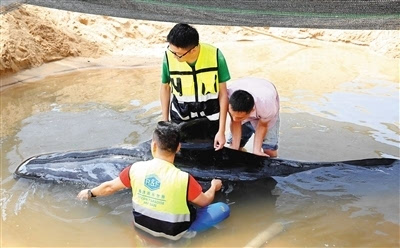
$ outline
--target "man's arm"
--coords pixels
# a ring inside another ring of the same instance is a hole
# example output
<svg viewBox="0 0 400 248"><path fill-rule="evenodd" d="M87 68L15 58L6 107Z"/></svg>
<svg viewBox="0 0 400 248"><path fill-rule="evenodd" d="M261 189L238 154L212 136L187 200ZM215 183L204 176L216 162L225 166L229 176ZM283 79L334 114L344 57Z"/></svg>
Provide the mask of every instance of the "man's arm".
<svg viewBox="0 0 400 248"><path fill-rule="evenodd" d="M107 196L112 194L122 189L126 188L126 186L124 185L119 177L116 178L110 181L105 182L94 188L90 190L95 197L100 196ZM91 193L90 195L89 189L83 189L77 196L78 199L83 200L91 198Z"/></svg>
<svg viewBox="0 0 400 248"><path fill-rule="evenodd" d="M160 93L160 99L162 114L162 121L168 121L169 119L170 96L171 92L170 86L169 84L170 80L170 76L168 62L167 56L166 52L163 59L162 68L161 80Z"/></svg>
<svg viewBox="0 0 400 248"><path fill-rule="evenodd" d="M264 156L269 156L261 150L262 146L262 143L266 134L267 134L268 128L268 121L263 121L261 118L258 122L255 132L253 149L253 153L257 155Z"/></svg>
<svg viewBox="0 0 400 248"><path fill-rule="evenodd" d="M220 108L219 125L219 129L215 137L214 142L214 147L217 151L218 150L222 149L225 144L226 141L225 136L225 130L226 122L228 107L228 95L227 91L226 84L224 81L223 83L219 83L219 104Z"/></svg>
<svg viewBox="0 0 400 248"><path fill-rule="evenodd" d="M232 117L231 119L230 128L232 136L232 142L230 146L230 148L238 150L240 146L241 137L242 133L242 127L241 121L233 121Z"/></svg>
<svg viewBox="0 0 400 248"><path fill-rule="evenodd" d="M221 180L217 179L213 179L211 182L211 186L210 187L207 191L203 193L203 192L196 198L191 202L193 203L200 207L205 207L207 206L214 200L215 192L221 189L222 185L222 184Z"/></svg>
<svg viewBox="0 0 400 248"><path fill-rule="evenodd" d="M160 98L162 114L162 121L167 121L169 120L169 116L170 98L170 85L167 83L162 83L160 87Z"/></svg>

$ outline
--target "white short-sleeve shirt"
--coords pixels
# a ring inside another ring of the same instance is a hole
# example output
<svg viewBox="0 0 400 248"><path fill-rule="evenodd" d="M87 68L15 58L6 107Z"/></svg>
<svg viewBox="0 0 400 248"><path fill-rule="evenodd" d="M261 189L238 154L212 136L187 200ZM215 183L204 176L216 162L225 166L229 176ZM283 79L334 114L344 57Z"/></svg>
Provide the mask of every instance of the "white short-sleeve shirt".
<svg viewBox="0 0 400 248"><path fill-rule="evenodd" d="M272 83L267 80L258 78L246 77L234 81L229 84L227 88L229 98L236 90L244 90L248 92L253 96L255 103L255 110L251 112L249 118L241 122L243 123L250 121L254 128L256 128L259 119L261 119L268 122L268 129L274 126L279 116L279 110L280 106L278 93L275 87Z"/></svg>

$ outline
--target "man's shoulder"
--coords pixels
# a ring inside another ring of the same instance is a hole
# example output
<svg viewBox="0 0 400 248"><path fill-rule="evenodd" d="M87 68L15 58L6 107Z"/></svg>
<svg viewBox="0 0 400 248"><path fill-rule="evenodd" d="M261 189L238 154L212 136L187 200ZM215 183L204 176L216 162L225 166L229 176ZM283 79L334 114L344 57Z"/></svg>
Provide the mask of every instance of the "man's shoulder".
<svg viewBox="0 0 400 248"><path fill-rule="evenodd" d="M201 46L204 46L215 47L215 46L209 43L203 42L199 42L200 47Z"/></svg>
<svg viewBox="0 0 400 248"><path fill-rule="evenodd" d="M218 50L219 52L219 49L215 46L208 43L206 43L200 42L199 44L201 48L212 50Z"/></svg>
<svg viewBox="0 0 400 248"><path fill-rule="evenodd" d="M135 162L130 166L133 167L140 167L144 165L145 163L147 167L148 166L151 164L154 164L155 160L154 162L154 159L150 159L152 160L140 161Z"/></svg>

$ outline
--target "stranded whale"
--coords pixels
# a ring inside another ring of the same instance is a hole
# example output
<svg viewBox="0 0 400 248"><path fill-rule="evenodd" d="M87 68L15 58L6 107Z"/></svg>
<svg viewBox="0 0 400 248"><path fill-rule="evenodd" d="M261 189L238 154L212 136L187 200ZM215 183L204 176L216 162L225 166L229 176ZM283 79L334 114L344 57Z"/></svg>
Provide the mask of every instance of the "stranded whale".
<svg viewBox="0 0 400 248"><path fill-rule="evenodd" d="M299 172L327 166L362 166L366 167L377 166L392 166L400 163L400 160L388 158L373 158L356 160L332 162L309 162L263 157L249 153L230 149L225 147L218 151L214 151L211 143L193 144L187 143L176 156L175 164L178 168L191 174L199 180L209 180L216 177L228 181L249 181L279 176L284 176ZM136 146L125 146L83 151L59 152L35 156L26 160L18 166L14 174L16 177L31 178L47 181L97 184L111 179L118 176L120 171L128 165L137 161L152 159L149 140Z"/></svg>
<svg viewBox="0 0 400 248"><path fill-rule="evenodd" d="M214 151L212 137L209 132L210 128L208 121L202 119L180 124L179 126L183 142L181 150L176 156L174 164L180 169L189 173L199 180L207 181L214 178L220 178L225 181L250 181L278 176L284 176L303 171L310 170L321 167L350 165L355 166L392 166L400 161L395 159L385 158L374 158L357 160L333 162L305 162L274 158L263 157L225 147L218 151ZM153 159L150 147L151 141L147 141L135 146L124 146L82 151L58 152L31 157L20 164L14 173L15 177L38 179L46 181L97 184L117 177L122 169L134 162Z"/></svg>

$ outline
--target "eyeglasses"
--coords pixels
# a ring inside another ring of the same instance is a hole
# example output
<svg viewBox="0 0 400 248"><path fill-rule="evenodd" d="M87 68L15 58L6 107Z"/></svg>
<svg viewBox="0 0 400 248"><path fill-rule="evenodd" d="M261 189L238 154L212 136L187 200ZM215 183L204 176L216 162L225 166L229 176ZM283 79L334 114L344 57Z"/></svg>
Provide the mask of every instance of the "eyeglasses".
<svg viewBox="0 0 400 248"><path fill-rule="evenodd" d="M196 45L183 54L182 55L178 55L177 53L172 51L169 49L169 45L168 44L167 48L169 51L170 52L177 57L180 58L184 57L186 55L196 47L199 45Z"/></svg>

